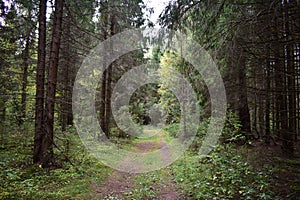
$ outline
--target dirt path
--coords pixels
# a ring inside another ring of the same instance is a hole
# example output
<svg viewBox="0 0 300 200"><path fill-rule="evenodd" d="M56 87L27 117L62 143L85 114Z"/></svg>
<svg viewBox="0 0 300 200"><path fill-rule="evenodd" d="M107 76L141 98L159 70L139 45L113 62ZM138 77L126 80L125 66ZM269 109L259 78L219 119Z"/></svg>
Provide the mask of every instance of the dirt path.
<svg viewBox="0 0 300 200"><path fill-rule="evenodd" d="M126 195L138 187L135 181L138 177L144 175L136 174L132 174L118 171L114 171L101 185L97 186L93 186L97 199L131 199ZM150 183L149 188L154 194L155 192L155 197L142 197L142 199L148 199L171 200L177 200L181 199L179 191L177 186L173 179L170 171L167 167L160 172L164 174L160 177L159 181ZM134 147L136 148L137 152L145 153L146 152L162 148L161 158L165 163L169 162L170 157L169 154L169 150L165 141L162 134L158 133L157 135L161 137L161 140L158 142L148 141L144 141L136 143ZM120 163L126 165L126 158Z"/></svg>

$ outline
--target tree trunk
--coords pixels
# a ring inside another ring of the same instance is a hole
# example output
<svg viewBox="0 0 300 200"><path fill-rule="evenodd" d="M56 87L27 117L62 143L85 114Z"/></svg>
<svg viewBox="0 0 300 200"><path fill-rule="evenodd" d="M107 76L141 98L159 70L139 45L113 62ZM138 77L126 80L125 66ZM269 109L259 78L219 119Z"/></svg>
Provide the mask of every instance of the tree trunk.
<svg viewBox="0 0 300 200"><path fill-rule="evenodd" d="M277 134L280 138L282 135L282 130L286 130L287 128L285 121L287 120L286 111L286 101L285 82L284 69L285 69L283 57L284 57L283 48L280 44L279 41L276 45L275 56L275 82L276 92L277 90L275 97L276 95L276 120L277 126L276 124L278 134ZM279 31L278 34L280 34Z"/></svg>
<svg viewBox="0 0 300 200"><path fill-rule="evenodd" d="M270 143L270 108L270 73L270 62L269 57L270 59L269 52L269 45L266 50L268 51L267 56L268 54L266 61L266 77L265 75L266 81L266 91L265 93L266 97L265 102L266 100L265 109L265 143L269 145Z"/></svg>
<svg viewBox="0 0 300 200"><path fill-rule="evenodd" d="M20 126L24 121L26 116L26 104L27 94L28 76L28 71L30 52L29 50L30 46L30 32L26 39L26 45L23 54L23 69L22 86L21 104Z"/></svg>
<svg viewBox="0 0 300 200"><path fill-rule="evenodd" d="M101 90L100 114L100 125L102 130L109 139L110 135L110 129L111 109L111 103L112 87L112 83L113 65L111 62L109 66L108 66L106 70L104 70L107 65L106 56L104 56L103 69L102 79ZM115 16L111 13L110 20L110 36L113 36L115 33ZM104 30L104 40L107 39L107 30ZM108 22L108 17L106 16L108 15L104 16L104 22ZM109 49L113 50L113 45L111 42ZM108 54L114 52L105 52Z"/></svg>
<svg viewBox="0 0 300 200"><path fill-rule="evenodd" d="M241 124L241 130L247 139L251 139L251 122L247 96L246 68L246 64L245 53L242 47L240 47L235 38L234 41L229 43L230 49L227 50L230 51L230 55L228 59L227 67L228 71L225 77L225 85L227 98L229 106L238 116Z"/></svg>
<svg viewBox="0 0 300 200"><path fill-rule="evenodd" d="M61 38L61 30L63 10L63 0L55 0L55 7L54 22L51 45L48 74L47 90L45 106L45 113L44 136L42 146L42 151L43 155L42 164L46 167L50 165L50 164L54 162L53 148L54 140L54 117L55 97L56 91L57 75L59 55L60 42Z"/></svg>
<svg viewBox="0 0 300 200"><path fill-rule="evenodd" d="M45 77L46 43L46 16L47 0L40 0L39 9L39 27L38 32L39 30L38 49L38 61L37 65L36 86L36 94L35 117L35 126L34 147L33 160L35 164L40 163L42 158L42 153L41 149L42 147L42 138L44 137L42 127L43 122L44 106L44 81Z"/></svg>
<svg viewBox="0 0 300 200"><path fill-rule="evenodd" d="M70 85L70 74L69 76L70 66L72 57L70 53L71 49L71 45L70 44L71 40L70 33L71 32L70 27L70 18L67 14L65 17L64 24L62 40L63 41L65 42L63 48L62 46L62 51L63 61L61 64L63 67L62 72L63 70L63 96L61 104L61 109L62 107L61 114L61 127L62 131L66 131L67 126L69 119L68 121L69 112L71 112L71 109L69 109L69 104L71 104Z"/></svg>
<svg viewBox="0 0 300 200"><path fill-rule="evenodd" d="M105 132L108 138L110 137L110 132L111 108L111 104L112 86L112 78L113 64L111 63L108 68L107 71L107 75L106 98L106 113L105 111L106 117L105 115L106 121L106 132ZM113 14L111 14L111 21L110 30L110 34L112 37L115 33L115 18ZM112 52L113 51L113 44L111 41L110 46Z"/></svg>
<svg viewBox="0 0 300 200"><path fill-rule="evenodd" d="M235 62L237 62L236 66L238 71L238 77L237 75L238 81L238 88L237 93L239 102L237 102L238 106L238 115L241 122L242 127L242 131L246 137L247 139L251 139L251 126L249 109L248 105L247 92L246 71L247 70L246 66L245 53L241 47L237 47L236 55L239 56Z"/></svg>
<svg viewBox="0 0 300 200"><path fill-rule="evenodd" d="M294 152L294 148L293 137L295 129L294 117L295 107L295 100L294 96L295 84L294 70L293 55L293 47L289 42L291 38L290 11L289 7L290 5L289 1L285 0L284 3L285 24L286 46L286 64L287 74L286 72L287 80L287 85L288 101L288 129L286 129L284 134L283 137L283 149L288 155L292 156Z"/></svg>
<svg viewBox="0 0 300 200"><path fill-rule="evenodd" d="M103 64L102 68L103 72L102 71L101 85L101 89L100 106L100 126L102 130L105 134L107 133L107 129L106 114L106 86L107 70L105 70L106 64L106 54L103 59ZM108 39L107 38L106 30L104 30L104 40ZM99 135L99 137L101 136L102 138L102 135Z"/></svg>

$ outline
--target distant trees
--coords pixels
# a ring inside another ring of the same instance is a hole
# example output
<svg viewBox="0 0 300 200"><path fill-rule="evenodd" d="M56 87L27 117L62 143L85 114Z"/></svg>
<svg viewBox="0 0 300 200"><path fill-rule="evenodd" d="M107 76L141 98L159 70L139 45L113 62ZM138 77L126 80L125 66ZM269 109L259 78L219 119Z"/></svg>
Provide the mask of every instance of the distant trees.
<svg viewBox="0 0 300 200"><path fill-rule="evenodd" d="M166 8L161 18L161 24L174 29L183 21L182 26L192 32L195 39L215 55L223 72L229 106L239 117L244 135L249 139L253 139L257 134L268 144L275 141L280 141L284 151L291 155L293 154L293 144L299 133L299 74L299 27L300 5L298 1L263 1L259 0L240 3L233 1L220 1L210 2L177 0L170 3Z"/></svg>
<svg viewBox="0 0 300 200"><path fill-rule="evenodd" d="M27 97L28 91L32 91L33 78L30 73L32 70L35 57L34 53L35 43L35 33L36 29L35 24L37 20L35 17L36 13L36 10L33 5L26 1L14 2L8 5L9 3L1 1L1 16L0 33L1 31L0 46L0 78L1 82L0 91L1 113L2 123L5 123L5 119L9 119L12 121L16 122L19 127L22 127L28 116L28 112L32 106L32 99Z"/></svg>
<svg viewBox="0 0 300 200"><path fill-rule="evenodd" d="M247 69L258 74L252 78L257 85L251 88L249 99L253 102L251 94L255 93L259 103L253 105L258 112L258 116L253 115L252 119L260 123L260 133L264 138L265 142L269 144L271 139L281 141L283 146L283 150L292 156L293 152L293 143L296 139L299 126L299 108L297 111L297 104L299 107L299 69L300 65L299 60L299 37L296 36L299 31L299 25L297 28L297 17L299 20L299 2L293 1L267 1L259 2L251 7L257 18L250 21L253 29L250 40L246 40L244 45L250 55L249 59L252 64Z"/></svg>
<svg viewBox="0 0 300 200"><path fill-rule="evenodd" d="M98 21L99 31L103 38L101 39L105 40L110 37L128 28L137 28L143 25L145 20L143 16L143 12L142 10L145 6L143 0L123 1L110 1L104 0L100 2L100 15ZM108 68L104 70L101 79L99 112L100 110L100 125L103 131L107 137L111 136L110 129L113 123L111 109L111 100L112 90L113 84L117 81L118 77L118 71L124 71L124 62L125 58L120 58L117 65L113 63L105 63L108 61L104 60L104 65L109 64ZM134 59L128 60L128 59L125 61L127 64L133 62ZM113 49L113 44L111 43L108 49ZM138 58L137 54L132 58ZM113 52L107 52L109 54Z"/></svg>

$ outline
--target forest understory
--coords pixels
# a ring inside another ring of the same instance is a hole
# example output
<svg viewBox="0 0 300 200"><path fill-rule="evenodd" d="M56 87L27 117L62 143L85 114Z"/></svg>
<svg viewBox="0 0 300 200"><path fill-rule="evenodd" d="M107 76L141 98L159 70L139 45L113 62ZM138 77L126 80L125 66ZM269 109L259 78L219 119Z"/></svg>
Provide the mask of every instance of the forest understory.
<svg viewBox="0 0 300 200"><path fill-rule="evenodd" d="M139 174L122 172L108 168L95 159L92 155L85 150L75 132L71 131L67 134L59 134L57 141L58 146L68 144L68 149L61 149L56 152L58 165L45 170L39 166L31 166L33 144L30 136L25 140L20 137L25 133L31 135L27 132L15 130L7 135L1 145L1 194L0 199L129 199L210 199L218 198L223 199L298 199L300 192L299 184L300 166L299 143L295 144L297 154L291 159L282 153L280 144L267 146L262 142L258 141L244 145L228 144L220 145L208 156L200 159L192 148L170 166L152 172ZM134 140L122 139L119 143L123 148L130 149L135 152L148 152L161 148L161 143L165 140L169 141L171 136L166 130L151 138Z"/></svg>

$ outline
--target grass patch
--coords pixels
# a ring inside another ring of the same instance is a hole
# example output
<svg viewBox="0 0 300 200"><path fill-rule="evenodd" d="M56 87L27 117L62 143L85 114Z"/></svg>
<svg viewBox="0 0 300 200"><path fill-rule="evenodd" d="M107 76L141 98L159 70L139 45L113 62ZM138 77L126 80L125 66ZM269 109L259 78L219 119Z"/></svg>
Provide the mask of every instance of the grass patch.
<svg viewBox="0 0 300 200"><path fill-rule="evenodd" d="M126 197L128 197L128 199L155 199L156 196L159 191L159 188L162 188L164 183L167 178L168 174L166 170L165 169L161 169L156 171L143 174L140 174L135 177L134 189L127 192L126 193Z"/></svg>
<svg viewBox="0 0 300 200"><path fill-rule="evenodd" d="M43 169L39 166L32 166L32 155L33 143L32 141L33 135L27 136L25 137L21 132L15 131L6 135L6 142L3 146L0 156L0 176L1 180L0 189L0 199L74 199L87 199L92 197L91 183L101 183L112 170L104 166L91 156L85 149L77 135L69 132L68 135L64 135L69 142L68 151L57 153L57 160L62 163L63 167L56 169ZM67 154L73 165L63 160L64 156L61 154Z"/></svg>
<svg viewBox="0 0 300 200"><path fill-rule="evenodd" d="M279 199L270 191L271 185L269 179L272 174L270 169L263 169L259 171L250 166L241 155L240 156L232 146L221 146L210 155L204 158L200 158L196 155L192 154L185 154L185 156L174 163L171 167L177 182L180 185L183 192L187 196L192 199Z"/></svg>

